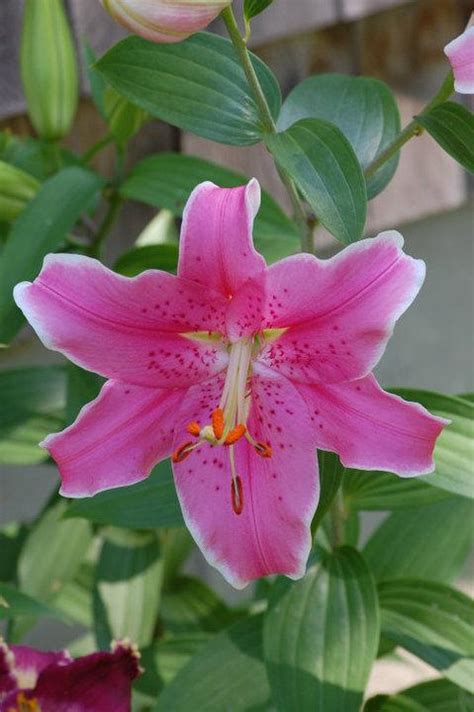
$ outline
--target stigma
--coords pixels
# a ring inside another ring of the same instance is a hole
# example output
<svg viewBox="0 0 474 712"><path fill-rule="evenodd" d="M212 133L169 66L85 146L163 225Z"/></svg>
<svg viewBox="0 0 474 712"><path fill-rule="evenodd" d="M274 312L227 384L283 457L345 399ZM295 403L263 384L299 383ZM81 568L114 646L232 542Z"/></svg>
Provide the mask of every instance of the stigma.
<svg viewBox="0 0 474 712"><path fill-rule="evenodd" d="M210 415L210 422L202 425L196 421L190 421L185 429L193 439L185 442L176 449L172 456L173 463L181 463L196 449L206 442L213 447L222 446L228 450L231 474L231 503L234 514L241 515L244 505L244 497L242 480L236 469L235 462L234 446L244 437L260 457L268 458L272 456L272 450L270 444L257 441L252 437L247 425L251 403L251 373L252 357L255 347L255 340L251 338L244 338L230 346L229 361L224 386L219 404Z"/></svg>

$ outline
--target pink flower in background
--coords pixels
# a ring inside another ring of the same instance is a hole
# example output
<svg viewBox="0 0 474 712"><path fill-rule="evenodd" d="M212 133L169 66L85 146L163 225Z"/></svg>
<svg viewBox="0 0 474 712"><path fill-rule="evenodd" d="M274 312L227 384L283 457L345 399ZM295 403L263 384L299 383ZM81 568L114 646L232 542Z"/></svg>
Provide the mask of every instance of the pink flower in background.
<svg viewBox="0 0 474 712"><path fill-rule="evenodd" d="M101 0L104 7L118 22L134 33L157 43L173 43L182 41L192 34L207 27L211 21L217 17L223 9L231 4L232 0Z"/></svg>
<svg viewBox="0 0 474 712"><path fill-rule="evenodd" d="M474 25L466 29L462 34L445 46L444 51L447 56L452 67L455 81L454 86L457 93L470 94L474 93Z"/></svg>
<svg viewBox="0 0 474 712"><path fill-rule="evenodd" d="M383 392L371 372L383 353L395 323L417 295L425 276L425 264L403 254L401 235L391 231L351 246L325 262L307 253L289 257L269 267L252 246L252 224L261 200L257 181L236 189L221 189L209 182L198 186L189 199L183 218L178 277L153 269L131 279L117 275L93 259L70 255L49 255L37 280L16 286L15 299L45 345L62 353L79 365L109 378L97 399L83 408L75 423L42 443L59 465L63 496L80 497L143 480L158 461L172 454L174 477L185 521L207 559L237 588L260 576L281 572L293 578L302 577L311 545L310 525L318 500L316 447L337 452L347 467L393 471L405 477L433 471L432 450L445 422L429 414L422 406Z"/></svg>
<svg viewBox="0 0 474 712"><path fill-rule="evenodd" d="M73 660L67 652L44 652L25 646L7 646L0 638L0 712L105 712L109 710L116 712L129 712L131 708L131 682L140 674L139 655L136 647L124 642L115 643L112 652L98 652Z"/></svg>

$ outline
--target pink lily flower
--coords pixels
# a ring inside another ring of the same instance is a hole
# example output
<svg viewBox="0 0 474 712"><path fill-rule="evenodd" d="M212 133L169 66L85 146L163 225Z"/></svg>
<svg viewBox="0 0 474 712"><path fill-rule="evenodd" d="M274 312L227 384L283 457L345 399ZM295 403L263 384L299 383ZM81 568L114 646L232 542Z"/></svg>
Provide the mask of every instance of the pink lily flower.
<svg viewBox="0 0 474 712"><path fill-rule="evenodd" d="M42 652L26 646L7 646L0 638L0 712L76 712L104 712L109 709L118 712L129 712L131 708L131 683L140 673L138 650L126 641L114 643L111 652L98 652L73 660L67 652Z"/></svg>
<svg viewBox="0 0 474 712"><path fill-rule="evenodd" d="M252 225L260 203L260 187L255 179L246 186L224 190L208 182L199 185L190 196L183 218L178 276L151 269L132 279L117 275L93 259L71 255L49 255L37 280L15 287L15 299L47 348L59 350L78 365L109 377L98 398L83 409L75 423L42 443L59 465L64 497L82 497L143 480L157 462L171 454L176 486L186 524L206 557L237 589L259 577L279 572L293 578L302 577L311 545L310 524L318 502L316 447L337 452L347 467L389 470L408 477L433 471L433 446L446 421L431 416L422 406L383 392L371 372L383 352L396 320L414 299L425 277L425 264L403 254L401 235L392 231L350 246L333 259L322 261L307 253L289 257L269 267L252 246Z"/></svg>
<svg viewBox="0 0 474 712"><path fill-rule="evenodd" d="M454 85L456 92L464 94L474 94L474 26L470 26L459 36L445 46L444 51L448 58L453 70L455 81Z"/></svg>
<svg viewBox="0 0 474 712"><path fill-rule="evenodd" d="M218 16L223 9L231 4L233 0L101 0L102 5L114 18L118 22L134 33L156 43L176 43L205 28Z"/></svg>

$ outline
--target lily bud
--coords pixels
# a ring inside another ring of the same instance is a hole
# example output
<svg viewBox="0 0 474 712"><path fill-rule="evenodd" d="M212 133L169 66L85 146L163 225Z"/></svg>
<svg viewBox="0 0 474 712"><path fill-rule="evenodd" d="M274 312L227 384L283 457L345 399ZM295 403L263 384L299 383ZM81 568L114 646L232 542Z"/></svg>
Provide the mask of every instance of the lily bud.
<svg viewBox="0 0 474 712"><path fill-rule="evenodd" d="M21 47L21 72L23 87L27 102L29 115L35 129L41 138L54 140L62 138L69 132L76 110L78 95L78 77L73 40L61 0L25 0Z"/></svg>
<svg viewBox="0 0 474 712"><path fill-rule="evenodd" d="M40 183L31 175L3 161L0 161L0 220L9 222L15 219L27 204L34 196L40 187Z"/></svg>
<svg viewBox="0 0 474 712"><path fill-rule="evenodd" d="M163 43L169 43L180 42L192 34L206 27L214 19L218 16L223 9L231 4L233 0L101 0L104 7L118 22L134 33L154 42Z"/></svg>
<svg viewBox="0 0 474 712"><path fill-rule="evenodd" d="M452 68L455 80L454 85L456 92L464 94L474 94L474 26L471 25L459 36L451 41L444 49Z"/></svg>
<svg viewBox="0 0 474 712"><path fill-rule="evenodd" d="M107 87L104 98L104 106L106 118L111 132L115 139L120 143L125 143L138 132L148 117L148 113L130 102L122 96L111 87Z"/></svg>

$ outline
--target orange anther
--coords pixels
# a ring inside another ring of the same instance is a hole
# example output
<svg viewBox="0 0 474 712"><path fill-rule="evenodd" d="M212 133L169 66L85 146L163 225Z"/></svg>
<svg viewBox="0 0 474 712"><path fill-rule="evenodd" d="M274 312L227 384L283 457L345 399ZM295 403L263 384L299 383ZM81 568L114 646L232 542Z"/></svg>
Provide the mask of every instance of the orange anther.
<svg viewBox="0 0 474 712"><path fill-rule="evenodd" d="M232 480L231 485L231 489L232 507L234 512L238 515L242 514L244 504L243 493L243 488L241 480L238 475L235 480Z"/></svg>
<svg viewBox="0 0 474 712"><path fill-rule="evenodd" d="M265 458L269 458L272 457L272 449L270 445L264 443L258 442L255 446L256 453Z"/></svg>
<svg viewBox="0 0 474 712"><path fill-rule="evenodd" d="M220 440L224 432L224 413L221 408L217 408L212 412L211 417L211 421L214 434L217 440Z"/></svg>
<svg viewBox="0 0 474 712"><path fill-rule="evenodd" d="M199 437L201 430L199 423L195 421L193 421L188 424L186 429L188 433L196 437Z"/></svg>
<svg viewBox="0 0 474 712"><path fill-rule="evenodd" d="M224 441L225 445L231 445L235 443L245 434L246 430L246 426L243 424L239 424L231 430L228 434Z"/></svg>
<svg viewBox="0 0 474 712"><path fill-rule="evenodd" d="M193 442L186 442L175 451L172 456L172 463L180 463L188 457L192 450Z"/></svg>

